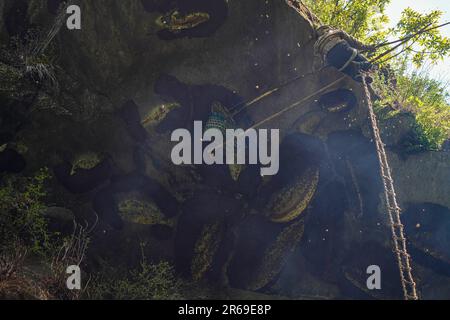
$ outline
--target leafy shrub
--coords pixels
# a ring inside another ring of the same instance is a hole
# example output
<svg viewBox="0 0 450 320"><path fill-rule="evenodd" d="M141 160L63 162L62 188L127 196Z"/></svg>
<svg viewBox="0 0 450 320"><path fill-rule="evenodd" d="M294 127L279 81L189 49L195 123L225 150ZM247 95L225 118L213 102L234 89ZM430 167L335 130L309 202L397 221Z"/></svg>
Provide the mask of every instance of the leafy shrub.
<svg viewBox="0 0 450 320"><path fill-rule="evenodd" d="M410 147L415 150L439 150L444 142L450 138L450 106L448 102L449 97L446 84L430 78L425 71L416 71L408 74L404 66L399 66L395 71L394 75L389 78L396 78L394 83L382 74L379 74L374 83L374 87L381 99L376 104L376 110L379 115L381 120L393 115L397 112L411 112L415 117L417 125L412 128L416 143L412 143L413 139L409 139ZM393 111L386 112L386 107Z"/></svg>
<svg viewBox="0 0 450 320"><path fill-rule="evenodd" d="M380 42L385 39L387 32L384 28L388 21L388 17L385 13L385 9L391 0L339 0L335 1L323 0L305 0L304 2L320 19L325 24L341 28L350 34L360 39L371 43Z"/></svg>
<svg viewBox="0 0 450 320"><path fill-rule="evenodd" d="M175 276L174 268L167 262L162 262L155 264L150 264L143 258L139 267L130 271L125 276L121 276L114 272L97 276L95 280L91 283L88 289L88 294L89 298L99 300L99 299L120 300L164 300L180 298L180 293L181 283Z"/></svg>
<svg viewBox="0 0 450 320"><path fill-rule="evenodd" d="M50 177L48 169L42 169L34 177L6 177L0 188L0 246L1 250L6 251L14 248L19 244L25 246L29 253L37 253L41 254L50 248L50 236L47 230L47 222L43 214L46 207L43 200L46 196L45 185L45 181Z"/></svg>

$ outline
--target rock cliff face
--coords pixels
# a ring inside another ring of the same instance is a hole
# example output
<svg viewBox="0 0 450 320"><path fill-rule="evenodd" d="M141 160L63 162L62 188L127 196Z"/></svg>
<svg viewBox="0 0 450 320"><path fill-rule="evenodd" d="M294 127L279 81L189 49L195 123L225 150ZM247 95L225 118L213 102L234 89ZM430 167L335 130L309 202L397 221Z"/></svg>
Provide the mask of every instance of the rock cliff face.
<svg viewBox="0 0 450 320"><path fill-rule="evenodd" d="M450 156L450 152L428 152L410 156L406 159L402 159L397 155L392 153L390 157L393 169L395 173L397 185L400 201L405 204L409 202L412 203L422 203L427 202L436 204L450 208L450 198L448 195L449 190L450 172L449 168Z"/></svg>
<svg viewBox="0 0 450 320"><path fill-rule="evenodd" d="M100 218L99 230L92 245L92 259L108 260L119 265L131 265L139 260L139 243L143 238L150 243L145 252L154 259L169 259L175 262L179 273L194 280L211 281L229 287L294 298L401 298L400 286L380 195L382 191L375 151L371 138L362 88L350 79L346 79L288 112L264 124L261 128L280 128L283 144L280 175L263 182L250 165L236 182L221 168L175 167L170 160L170 134L173 129L192 126L193 120L206 120L213 102L217 100L228 107L236 107L300 75L304 76L254 104L236 118L242 128L256 123L310 95L343 75L329 68L313 73L314 31L307 14L300 16L280 0L182 0L178 1L136 0L76 1L82 9L82 30L69 31L63 26L49 48L50 62L55 65L58 89L51 93L54 108L37 108L2 141L19 149L27 164L24 174L45 166L54 168L56 197L59 206L69 208L77 218L92 218L96 213ZM423 297L435 297L429 287L431 282L441 298L450 298L450 276L443 271L450 261L448 250L438 244L443 235L449 235L450 181L450 157L447 151L406 156L396 153L396 127L405 129L393 120L384 131L400 200L408 223L413 224L419 207L426 204L430 216L437 215L444 228L438 228L430 218L430 228L440 229L438 234L426 234L435 241L423 241L420 227L407 229L414 241L413 259ZM0 40L6 44L27 25L44 33L54 22L59 1L5 1L0 2ZM384 289L376 293L366 290L366 267L378 264L384 272ZM284 199L288 194L289 204L277 204L277 208L294 207L283 217L272 218L264 199ZM339 89L345 93L321 99L323 95ZM8 107L12 102L10 97L1 100ZM300 183L306 191L294 193ZM74 169L81 162L84 166Z"/></svg>

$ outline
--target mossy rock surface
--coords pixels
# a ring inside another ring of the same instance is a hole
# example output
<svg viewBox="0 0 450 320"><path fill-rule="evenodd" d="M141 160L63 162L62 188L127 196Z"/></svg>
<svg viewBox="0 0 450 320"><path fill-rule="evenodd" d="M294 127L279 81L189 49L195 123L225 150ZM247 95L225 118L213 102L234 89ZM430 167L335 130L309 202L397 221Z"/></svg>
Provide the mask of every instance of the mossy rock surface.
<svg viewBox="0 0 450 320"><path fill-rule="evenodd" d="M119 216L126 221L133 223L144 225L164 225L173 226L173 222L165 217L163 214L153 202L144 200L137 198L119 199L118 209L119 207Z"/></svg>
<svg viewBox="0 0 450 320"><path fill-rule="evenodd" d="M94 168L101 163L104 159L104 155L100 154L96 152L86 152L88 153L81 154L75 157L72 163L72 166L71 175L73 175L77 173L75 172L79 169L89 170Z"/></svg>
<svg viewBox="0 0 450 320"><path fill-rule="evenodd" d="M297 220L289 224L282 225L275 223L260 215L256 215L247 217L236 230L237 237L231 259L227 268L227 274L230 286L234 288L256 291L264 288L273 282L280 273L287 261L287 259L299 244L304 232L304 223L303 219Z"/></svg>
<svg viewBox="0 0 450 320"><path fill-rule="evenodd" d="M180 107L180 104L175 102L171 102L173 103L166 103L159 105L158 105L152 109L143 117L142 124L144 127L155 126L163 120L164 120L169 113L175 109Z"/></svg>
<svg viewBox="0 0 450 320"><path fill-rule="evenodd" d="M192 274L192 278L195 280L199 280L203 278L205 274L211 267L215 254L216 254L222 239L221 222L215 222L217 223L208 224L204 226L201 234L195 245L191 268Z"/></svg>
<svg viewBox="0 0 450 320"><path fill-rule="evenodd" d="M258 290L265 287L274 280L276 276L280 273L285 264L288 257L296 248L302 238L304 231L304 220L299 220L284 228L275 241L267 248L261 261L252 276L247 285L247 290Z"/></svg>
<svg viewBox="0 0 450 320"><path fill-rule="evenodd" d="M268 207L270 218L273 222L284 223L292 221L300 216L308 206L314 196L319 180L319 169L316 167L310 167L292 184L284 188L273 196L270 201Z"/></svg>

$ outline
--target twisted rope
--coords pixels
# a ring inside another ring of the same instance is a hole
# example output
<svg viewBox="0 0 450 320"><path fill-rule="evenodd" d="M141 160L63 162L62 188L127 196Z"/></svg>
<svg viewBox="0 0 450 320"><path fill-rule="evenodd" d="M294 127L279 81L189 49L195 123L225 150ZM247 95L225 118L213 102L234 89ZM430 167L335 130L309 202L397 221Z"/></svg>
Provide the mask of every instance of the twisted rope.
<svg viewBox="0 0 450 320"><path fill-rule="evenodd" d="M393 249L397 260L403 293L405 300L418 300L416 285L412 274L411 261L410 255L408 254L406 240L404 233L404 226L401 221L401 210L398 204L393 180L384 145L381 138L376 116L374 112L369 90L367 85L365 76L363 76L363 85L369 111L369 115L373 132L380 167L380 171L382 180L386 205L392 235Z"/></svg>

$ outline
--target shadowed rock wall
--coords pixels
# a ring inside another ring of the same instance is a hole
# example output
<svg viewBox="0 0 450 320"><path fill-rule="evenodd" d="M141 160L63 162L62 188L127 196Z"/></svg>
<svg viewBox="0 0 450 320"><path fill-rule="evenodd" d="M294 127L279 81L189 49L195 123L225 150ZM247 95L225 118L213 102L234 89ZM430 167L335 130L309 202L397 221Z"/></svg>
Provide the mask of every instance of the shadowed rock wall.
<svg viewBox="0 0 450 320"><path fill-rule="evenodd" d="M169 134L172 129L189 126L193 120L206 120L212 102L217 100L231 107L249 101L299 75L305 74L304 78L253 105L238 119L243 127L260 121L329 84L341 76L337 71L328 69L312 74L314 33L310 23L280 0L239 0L151 1L87 0L77 2L82 8L82 30L72 31L62 28L52 45L52 62L59 66L58 79L61 89L54 100L70 113L63 115L47 110L35 112L13 137L11 142L26 147L23 156L27 164L25 174L45 166L53 168L59 180L55 197L61 206L67 205L76 217L91 217L100 213L100 231L95 238L95 249L116 263L128 265L137 262L139 254L136 244L144 238L152 244L146 249L153 259L168 258L177 262L181 273L204 279L212 279L224 285L290 297L337 298L400 298L398 278L389 244L389 235L380 199L381 188L375 151L371 141L364 99L359 85L347 78L330 90L347 89L355 95L356 101L349 110L334 112L320 105L319 96L266 124L262 128L279 128L283 137L294 134L292 146L299 146L298 153L287 150L283 177L295 176L297 171L315 169L320 171L313 199L305 205L304 214L297 220L277 224L258 213L250 198L260 191L249 172L248 181L237 185L221 171L204 171L189 167L176 167L171 164ZM392 148L390 155L399 197L404 207L429 203L449 208L449 153L425 153L404 158L397 155ZM53 22L58 1L29 0L25 10L17 7L17 1L0 1L0 39L6 43L11 34L26 25L48 29ZM421 242L417 246L419 261L426 261L416 267L426 278L419 283L423 287L438 274L443 288L450 279L430 267L426 259L433 257L446 265L448 256L439 246L427 253L431 242ZM161 17L171 12L175 5L181 13L204 12L211 20L180 31L174 31L157 23ZM378 263L384 267L389 284L378 294L366 291L364 265ZM81 156L96 153L93 166L71 172ZM168 116L160 106L178 105ZM129 204L145 203L137 209ZM432 206L430 212L442 212ZM229 221L230 212L237 214ZM389 148L396 145L390 139Z"/></svg>

